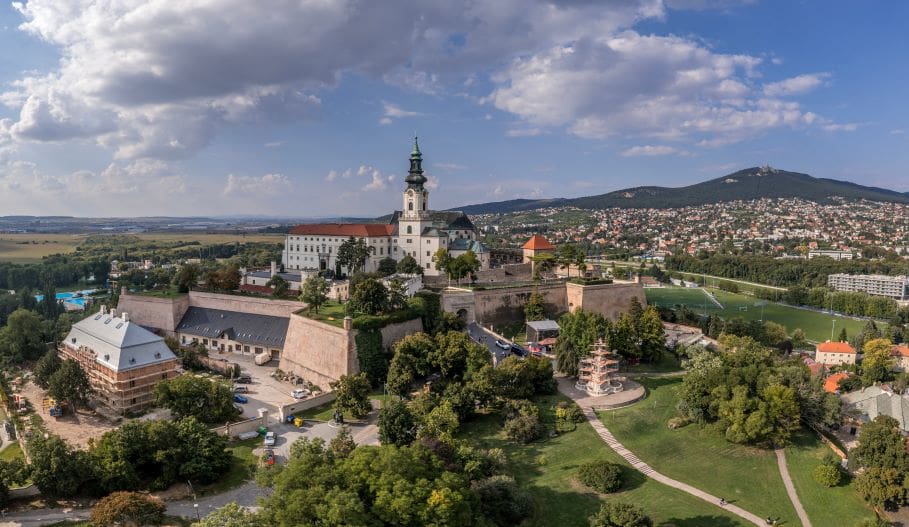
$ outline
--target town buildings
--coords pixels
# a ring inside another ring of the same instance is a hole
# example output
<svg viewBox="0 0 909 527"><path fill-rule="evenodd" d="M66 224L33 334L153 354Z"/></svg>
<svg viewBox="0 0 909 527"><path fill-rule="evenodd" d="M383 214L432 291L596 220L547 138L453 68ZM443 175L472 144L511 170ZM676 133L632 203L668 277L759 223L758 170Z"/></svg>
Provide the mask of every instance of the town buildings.
<svg viewBox="0 0 909 527"><path fill-rule="evenodd" d="M896 362L894 368L896 371L909 372L909 346L903 344L892 346L892 355Z"/></svg>
<svg viewBox="0 0 909 527"><path fill-rule="evenodd" d="M856 416L850 425L850 431L853 436L857 428L881 415L886 415L897 420L901 432L905 435L909 434L909 396L896 393L888 386L873 385L862 389L844 394L842 398L847 411L847 415Z"/></svg>
<svg viewBox="0 0 909 527"><path fill-rule="evenodd" d="M838 273L828 275L828 287L838 291L854 291L863 292L873 295L884 296L899 300L906 300L909 295L909 279L904 275L897 276L875 275L854 275Z"/></svg>
<svg viewBox="0 0 909 527"><path fill-rule="evenodd" d="M813 259L819 257L827 257L836 260L853 260L853 253L850 251L835 250L815 249L808 251L808 259Z"/></svg>
<svg viewBox="0 0 909 527"><path fill-rule="evenodd" d="M381 259L390 258L399 261L408 256L413 257L426 275L435 276L441 273L436 269L433 258L438 250L445 249L453 258L472 251L479 260L481 270L489 269L489 251L479 240L477 229L466 214L456 211L433 211L429 204L429 190L425 185L427 181L422 168L422 155L415 137L408 175L404 178L407 185L402 194L402 209L392 213L387 223L311 224L303 224L291 228L286 238L281 260L286 270L342 271L349 274L350 269L340 269L337 259L339 247L351 237L362 240L371 250L364 267L365 272L375 272Z"/></svg>
<svg viewBox="0 0 909 527"><path fill-rule="evenodd" d="M138 411L152 406L154 401L153 388L159 381L176 376L179 362L162 338L131 321L125 312L117 316L116 311L109 313L103 305L101 311L74 324L64 341L57 347L61 359L74 359L85 372L98 399L113 410L121 414Z"/></svg>
<svg viewBox="0 0 909 527"><path fill-rule="evenodd" d="M834 342L828 341L817 344L816 349L815 361L828 366L848 364L856 364L857 354L856 350L848 342Z"/></svg>
<svg viewBox="0 0 909 527"><path fill-rule="evenodd" d="M259 355L266 353L270 355L270 359L278 359L283 349L288 328L289 319L285 317L198 307L189 307L176 328L176 334L181 346L200 344L210 351L222 353L233 353L243 355Z"/></svg>

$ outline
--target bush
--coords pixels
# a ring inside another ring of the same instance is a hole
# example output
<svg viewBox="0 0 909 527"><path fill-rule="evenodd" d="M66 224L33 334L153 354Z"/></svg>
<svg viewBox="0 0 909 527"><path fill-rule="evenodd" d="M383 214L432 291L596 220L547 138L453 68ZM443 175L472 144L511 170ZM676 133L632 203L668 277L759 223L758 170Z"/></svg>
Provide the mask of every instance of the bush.
<svg viewBox="0 0 909 527"><path fill-rule="evenodd" d="M842 474L839 468L835 465L821 464L814 469L813 476L816 482L826 487L835 487L840 483Z"/></svg>
<svg viewBox="0 0 909 527"><path fill-rule="evenodd" d="M639 508L630 504L618 502L608 502L603 504L597 513L590 517L589 525L592 527L652 527L654 522Z"/></svg>
<svg viewBox="0 0 909 527"><path fill-rule="evenodd" d="M525 518L529 516L532 509L532 501L526 492L518 487L511 477L499 475L473 483L473 487L480 499L480 506L484 516L492 521L495 525L504 527L520 524Z"/></svg>
<svg viewBox="0 0 909 527"><path fill-rule="evenodd" d="M579 469L578 474L580 481L587 486L600 492L607 493L614 492L620 488L622 483L622 470L620 466L610 462L602 460L598 460L582 464Z"/></svg>
<svg viewBox="0 0 909 527"><path fill-rule="evenodd" d="M681 428L685 426L689 423L688 419L681 417L673 417L668 420L667 425L669 429L673 430Z"/></svg>
<svg viewBox="0 0 909 527"><path fill-rule="evenodd" d="M528 416L539 417L539 408L529 400L523 399L511 399L506 401L502 409L502 415L505 421L507 421L520 416Z"/></svg>
<svg viewBox="0 0 909 527"><path fill-rule="evenodd" d="M503 428L507 438L513 441L523 443L529 443L541 437L545 431L545 427L540 422L538 416L534 415L519 415L506 421Z"/></svg>
<svg viewBox="0 0 909 527"><path fill-rule="evenodd" d="M102 527L127 524L132 525L160 525L164 519L165 506L161 500L149 495L133 492L114 492L99 501L91 513L90 520L96 527Z"/></svg>
<svg viewBox="0 0 909 527"><path fill-rule="evenodd" d="M567 422L580 423L586 420L586 418L583 412L579 406L572 402L562 401L558 403L556 410L556 418Z"/></svg>

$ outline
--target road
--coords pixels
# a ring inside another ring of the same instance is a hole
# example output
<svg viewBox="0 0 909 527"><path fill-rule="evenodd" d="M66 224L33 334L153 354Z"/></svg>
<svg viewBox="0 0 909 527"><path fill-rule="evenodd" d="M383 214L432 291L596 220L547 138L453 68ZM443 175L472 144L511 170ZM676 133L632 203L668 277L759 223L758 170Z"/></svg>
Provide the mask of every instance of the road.
<svg viewBox="0 0 909 527"><path fill-rule="evenodd" d="M506 358L510 355L510 351L504 350L495 345L495 340L499 338L498 336L486 329L476 323L472 323L468 325L468 333L473 340L479 340L480 344L485 344L494 360L495 365Z"/></svg>

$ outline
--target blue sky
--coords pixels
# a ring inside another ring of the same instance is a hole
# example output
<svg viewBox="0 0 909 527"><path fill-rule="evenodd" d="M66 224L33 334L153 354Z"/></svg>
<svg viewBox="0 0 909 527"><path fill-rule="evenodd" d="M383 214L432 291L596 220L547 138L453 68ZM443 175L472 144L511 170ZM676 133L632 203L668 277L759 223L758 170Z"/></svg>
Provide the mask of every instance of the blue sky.
<svg viewBox="0 0 909 527"><path fill-rule="evenodd" d="M0 6L0 215L23 214L99 216L246 214L309 216L384 214L397 206L413 133L420 134L435 209L514 198L590 195L635 185L685 185L759 164L908 191L909 131L906 4L899 2L780 2L717 0L496 0L391 0L373 3L344 0L205 1L35 0Z"/></svg>

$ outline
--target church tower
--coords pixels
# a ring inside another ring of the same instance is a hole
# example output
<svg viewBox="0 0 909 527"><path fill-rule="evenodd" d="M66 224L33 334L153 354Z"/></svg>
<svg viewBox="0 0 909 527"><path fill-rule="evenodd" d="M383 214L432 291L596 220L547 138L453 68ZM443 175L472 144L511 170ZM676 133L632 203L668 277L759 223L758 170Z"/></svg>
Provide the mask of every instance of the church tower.
<svg viewBox="0 0 909 527"><path fill-rule="evenodd" d="M410 167L405 180L407 187L404 192L403 197L403 205L402 212L404 217L415 219L426 215L421 213L423 213L429 210L428 197L428 191L424 186L427 180L423 173L422 164L422 155L418 143L418 139L415 135L413 150L410 155Z"/></svg>

